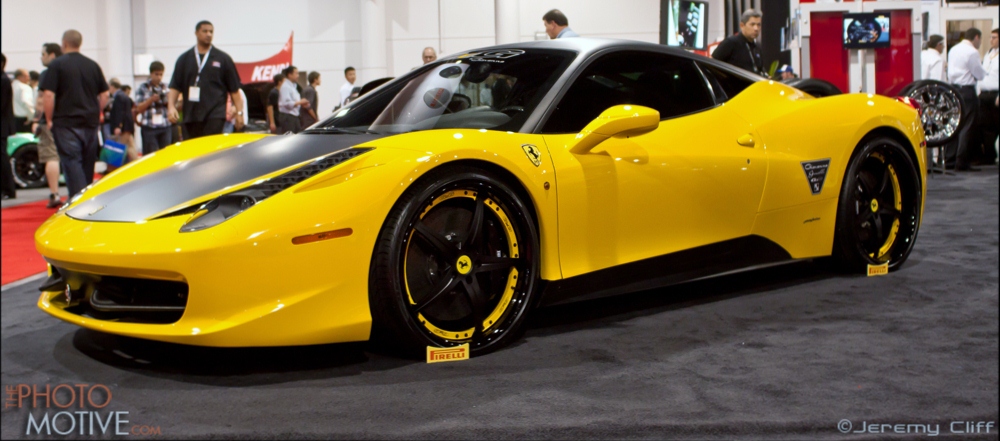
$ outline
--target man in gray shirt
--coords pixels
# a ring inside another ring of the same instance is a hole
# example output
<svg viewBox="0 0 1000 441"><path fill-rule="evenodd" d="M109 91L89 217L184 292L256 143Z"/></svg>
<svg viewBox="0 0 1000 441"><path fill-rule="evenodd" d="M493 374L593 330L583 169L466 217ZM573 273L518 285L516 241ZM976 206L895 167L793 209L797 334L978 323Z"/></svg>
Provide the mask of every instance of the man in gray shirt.
<svg viewBox="0 0 1000 441"><path fill-rule="evenodd" d="M286 79L279 92L278 115L278 122L285 132L299 133L302 127L299 118L301 109L309 109L309 101L301 97L296 87L299 74L298 69L294 66L290 66L283 71Z"/></svg>
<svg viewBox="0 0 1000 441"><path fill-rule="evenodd" d="M319 72L314 71L308 74L308 84L303 90L301 94L302 98L308 101L309 105L308 108L300 109L300 115L301 127L304 129L310 127L318 121L318 116L316 112L318 108L318 96L316 88L321 85L321 76Z"/></svg>

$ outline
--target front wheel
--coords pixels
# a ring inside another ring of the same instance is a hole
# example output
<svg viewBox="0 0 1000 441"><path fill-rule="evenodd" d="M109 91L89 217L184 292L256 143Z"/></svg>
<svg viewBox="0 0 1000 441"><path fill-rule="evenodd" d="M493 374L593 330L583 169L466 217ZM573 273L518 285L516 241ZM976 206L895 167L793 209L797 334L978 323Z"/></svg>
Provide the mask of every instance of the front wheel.
<svg viewBox="0 0 1000 441"><path fill-rule="evenodd" d="M448 347L469 344L473 355L481 355L510 343L521 335L527 313L539 289L538 236L532 214L522 195L493 173L471 167L453 167L429 174L406 192L393 209L381 231L373 257L369 295L373 320L372 341L402 355L419 357L427 347Z"/></svg>
<svg viewBox="0 0 1000 441"><path fill-rule="evenodd" d="M917 236L922 199L920 178L914 162L903 146L889 137L875 137L864 142L854 155L846 173L840 196L835 237L834 256L844 270L861 272L869 265L888 265L890 271L896 270L904 263L911 251Z"/></svg>

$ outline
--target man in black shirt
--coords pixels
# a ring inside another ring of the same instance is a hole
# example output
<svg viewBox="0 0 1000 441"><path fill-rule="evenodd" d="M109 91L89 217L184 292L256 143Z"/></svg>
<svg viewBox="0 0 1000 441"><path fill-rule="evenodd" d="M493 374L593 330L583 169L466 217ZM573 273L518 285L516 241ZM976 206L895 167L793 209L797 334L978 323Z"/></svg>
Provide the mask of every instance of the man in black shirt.
<svg viewBox="0 0 1000 441"><path fill-rule="evenodd" d="M78 31L70 30L64 33L62 41L63 56L52 61L39 88L44 96L44 110L47 123L54 137L70 196L75 195L93 182L94 166L99 153L98 130L102 109L106 106L109 88L99 64L79 53L83 38Z"/></svg>
<svg viewBox="0 0 1000 441"><path fill-rule="evenodd" d="M765 75L760 51L755 41L761 32L762 13L753 9L748 9L741 15L740 33L731 36L722 41L712 54L713 58L761 75Z"/></svg>
<svg viewBox="0 0 1000 441"><path fill-rule="evenodd" d="M135 128L133 110L134 104L129 95L130 89L125 86L116 91L114 87L111 88L111 97L112 103L110 116L107 122L115 140L126 147L127 161L133 161L138 159L138 152L134 143L134 134Z"/></svg>
<svg viewBox="0 0 1000 441"><path fill-rule="evenodd" d="M5 73L1 73L5 70L6 64L6 57L1 54L2 60L0 70L0 143L2 155L2 164L0 164L0 179L2 179L2 196L4 200L16 198L16 187L14 182L6 147L8 138L16 132L13 111L13 91L11 82Z"/></svg>
<svg viewBox="0 0 1000 441"><path fill-rule="evenodd" d="M235 109L242 109L243 101L239 92L241 84L234 62L228 54L211 46L214 35L214 27L209 21L201 21L196 26L197 45L190 50L186 51L178 58L169 87L168 103L168 118L171 123L177 123L179 119L177 107L178 96L184 94L184 126L186 140L222 133L226 117L227 93L231 96ZM237 132L243 128L243 112L238 110L235 125Z"/></svg>
<svg viewBox="0 0 1000 441"><path fill-rule="evenodd" d="M277 74L273 76L274 88L270 90L268 95L267 112L270 129L272 134L285 133L283 132L279 132L279 127L277 119L278 109L278 105L280 94L280 90L285 79L284 74Z"/></svg>
<svg viewBox="0 0 1000 441"><path fill-rule="evenodd" d="M50 192L47 209L56 209L64 204L59 194L60 161L54 139L49 129L44 113L43 95L39 93L36 113L40 116L35 134L38 139L38 155L39 163L44 165L47 184ZM47 69L53 60L62 55L62 49L60 45L55 43L45 43L42 47L40 62ZM39 85L44 82L47 70L43 70L40 75Z"/></svg>

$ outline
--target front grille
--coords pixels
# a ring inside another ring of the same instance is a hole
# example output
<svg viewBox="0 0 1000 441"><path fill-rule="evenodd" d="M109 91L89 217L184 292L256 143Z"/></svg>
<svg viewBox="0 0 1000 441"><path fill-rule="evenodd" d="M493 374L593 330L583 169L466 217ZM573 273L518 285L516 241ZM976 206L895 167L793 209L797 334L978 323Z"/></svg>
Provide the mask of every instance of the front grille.
<svg viewBox="0 0 1000 441"><path fill-rule="evenodd" d="M79 273L53 267L53 275L46 283L47 290L52 290L56 286L63 286L67 294L65 310L75 314L100 320L120 322L155 324L168 324L177 322L182 316L185 310L188 298L188 284L181 282L97 275L86 273Z"/></svg>

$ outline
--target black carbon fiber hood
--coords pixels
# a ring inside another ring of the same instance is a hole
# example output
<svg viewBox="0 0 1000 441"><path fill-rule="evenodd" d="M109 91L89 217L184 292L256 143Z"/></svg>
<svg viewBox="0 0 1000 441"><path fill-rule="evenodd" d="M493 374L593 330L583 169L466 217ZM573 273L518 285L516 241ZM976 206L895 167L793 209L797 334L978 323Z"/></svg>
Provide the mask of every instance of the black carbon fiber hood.
<svg viewBox="0 0 1000 441"><path fill-rule="evenodd" d="M267 175L288 167L370 142L383 137L378 135L331 134L303 135L269 137L261 140L189 160L124 184L81 203L67 211L67 215L78 220L102 222L137 222L146 220L159 213L211 193Z"/></svg>

